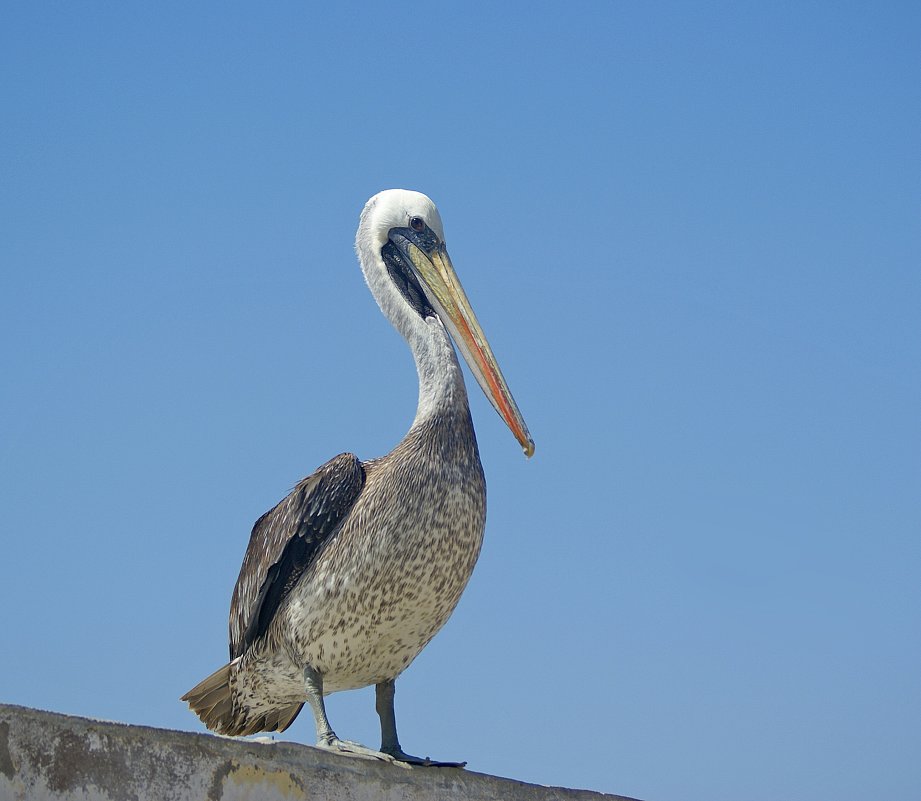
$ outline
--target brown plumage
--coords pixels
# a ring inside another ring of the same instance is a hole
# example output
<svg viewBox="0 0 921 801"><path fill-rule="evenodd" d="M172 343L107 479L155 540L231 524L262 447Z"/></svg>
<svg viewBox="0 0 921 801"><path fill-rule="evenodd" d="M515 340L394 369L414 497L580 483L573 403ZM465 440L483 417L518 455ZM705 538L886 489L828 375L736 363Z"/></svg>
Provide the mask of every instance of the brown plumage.
<svg viewBox="0 0 921 801"><path fill-rule="evenodd" d="M182 697L208 728L221 734L233 736L253 735L262 732L283 731L288 728L303 708L303 702L275 709L268 713L256 716L239 714L234 708L234 698L231 690L230 681L231 664L228 663L210 675Z"/></svg>
<svg viewBox="0 0 921 801"><path fill-rule="evenodd" d="M470 576L480 550L485 519L485 485L469 413L443 415L415 426L391 455L362 464L351 454L340 455L300 482L289 495L255 524L233 596L230 619L231 661L182 697L210 729L229 736L284 730L295 718L304 702L302 667L307 662L323 673L325 692L356 688L393 678L405 669L451 615Z"/></svg>
<svg viewBox="0 0 921 801"><path fill-rule="evenodd" d="M399 745L393 711L393 682L447 621L470 577L480 551L486 514L485 484L462 373L449 336L450 331L485 391L530 456L534 446L447 257L440 218L431 200L420 194L391 189L372 198L363 211L357 239L359 258L368 283L381 308L410 344L420 379L419 406L409 433L389 455L363 463L351 454L340 454L297 484L292 492L255 523L232 598L230 616L230 661L182 697L209 728L222 734L239 735L287 729L306 701L313 707L319 746L430 765L404 753ZM323 695L375 684L382 727L382 753L339 740L327 722Z"/></svg>

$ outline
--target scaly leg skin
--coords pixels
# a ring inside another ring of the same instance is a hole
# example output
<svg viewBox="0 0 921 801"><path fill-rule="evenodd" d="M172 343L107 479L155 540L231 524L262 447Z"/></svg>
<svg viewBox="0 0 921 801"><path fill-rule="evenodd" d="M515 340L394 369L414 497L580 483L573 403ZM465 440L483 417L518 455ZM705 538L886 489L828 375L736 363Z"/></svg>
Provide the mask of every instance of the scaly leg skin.
<svg viewBox="0 0 921 801"><path fill-rule="evenodd" d="M331 728L325 710L322 675L308 665L303 672L307 699L313 711L315 721L317 737L317 747L345 755L363 758L380 760L405 767L410 767L400 763L394 756L368 748L358 743L340 739Z"/></svg>
<svg viewBox="0 0 921 801"><path fill-rule="evenodd" d="M381 723L382 739L381 752L390 756L400 764L423 766L463 768L467 762L446 762L432 760L428 757L422 758L406 754L401 748L397 734L394 708L395 680L389 679L376 685L376 707Z"/></svg>

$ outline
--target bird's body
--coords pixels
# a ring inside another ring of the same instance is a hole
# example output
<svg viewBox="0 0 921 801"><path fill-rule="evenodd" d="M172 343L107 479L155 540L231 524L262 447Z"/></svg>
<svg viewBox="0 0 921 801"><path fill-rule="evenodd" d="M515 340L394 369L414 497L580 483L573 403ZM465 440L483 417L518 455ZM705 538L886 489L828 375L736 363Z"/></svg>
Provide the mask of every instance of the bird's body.
<svg viewBox="0 0 921 801"><path fill-rule="evenodd" d="M324 677L324 693L365 687L398 676L447 621L471 575L480 550L485 522L485 484L468 413L448 427L427 420L414 427L392 454L360 464L365 474L365 484L339 531L308 569L278 610L264 638L244 655L234 678L234 688L254 719L269 713L282 702L299 703L304 700L302 665L311 663ZM308 477L270 515L296 514L302 487ZM374 539L366 537L367 520L374 520ZM354 458L345 453L339 460Z"/></svg>
<svg viewBox="0 0 921 801"><path fill-rule="evenodd" d="M470 363L469 348L479 362L474 372L529 454L533 445L495 363L472 313L445 308L439 278L420 275L416 261L432 254L424 266L448 264L439 217L428 197L394 189L371 198L363 213L356 246L367 281L382 309L411 345L420 379L418 412L407 435L389 455L361 463L353 454L341 454L300 482L291 493L255 524L232 599L230 625L230 662L183 697L212 730L233 735L285 729L308 701L317 721L318 744L348 752L356 750L337 738L326 721L322 697L332 692L376 685L382 724L382 751L398 759L415 760L400 750L393 718L393 683L450 617L472 573L482 543L486 509L486 488L461 370L443 318L469 341L459 344Z"/></svg>

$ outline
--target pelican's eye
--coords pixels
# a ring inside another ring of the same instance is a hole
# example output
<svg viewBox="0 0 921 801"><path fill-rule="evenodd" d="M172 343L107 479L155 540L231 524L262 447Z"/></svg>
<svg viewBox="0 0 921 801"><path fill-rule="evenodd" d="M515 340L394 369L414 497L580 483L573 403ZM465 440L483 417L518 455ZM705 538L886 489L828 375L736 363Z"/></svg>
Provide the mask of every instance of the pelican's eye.
<svg viewBox="0 0 921 801"><path fill-rule="evenodd" d="M420 233L424 231L426 226L424 220L420 217L413 217L410 221L410 226L415 232Z"/></svg>

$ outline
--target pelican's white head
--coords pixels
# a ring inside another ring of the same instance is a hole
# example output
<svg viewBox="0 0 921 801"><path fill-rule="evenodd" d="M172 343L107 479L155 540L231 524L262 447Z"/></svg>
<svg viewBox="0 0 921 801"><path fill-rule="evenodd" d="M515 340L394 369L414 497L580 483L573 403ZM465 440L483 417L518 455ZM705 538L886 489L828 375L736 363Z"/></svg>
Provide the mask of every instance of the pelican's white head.
<svg viewBox="0 0 921 801"><path fill-rule="evenodd" d="M435 204L424 194L410 190L394 189L378 193L369 200L362 211L356 238L356 250L368 286L382 310L409 343L418 357L422 350L422 343L432 334L431 323L447 330L487 397L521 444L527 457L533 454L534 446L526 426L457 276L447 252L442 221Z"/></svg>
<svg viewBox="0 0 921 801"><path fill-rule="evenodd" d="M390 230L394 228L409 227L412 218L421 218L442 242L444 242L444 229L439 212L433 201L426 195L416 191L401 189L391 189L380 192L368 200L362 212L356 240L356 248L360 252L366 244L377 252L386 243Z"/></svg>

